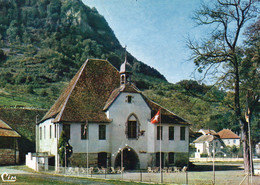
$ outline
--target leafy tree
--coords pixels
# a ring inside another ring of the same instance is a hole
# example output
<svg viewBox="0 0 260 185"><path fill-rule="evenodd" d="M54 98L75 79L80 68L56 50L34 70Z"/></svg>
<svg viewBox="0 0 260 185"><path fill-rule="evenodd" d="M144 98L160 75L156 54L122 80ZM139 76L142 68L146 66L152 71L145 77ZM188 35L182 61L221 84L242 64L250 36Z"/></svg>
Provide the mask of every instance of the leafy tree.
<svg viewBox="0 0 260 185"><path fill-rule="evenodd" d="M0 51L0 63L7 58L6 57L6 56L3 50L1 48Z"/></svg>
<svg viewBox="0 0 260 185"><path fill-rule="evenodd" d="M6 30L6 34L7 34L9 42L15 42L17 38L16 38L18 35L19 34L18 23L16 20L13 20L10 24L9 28Z"/></svg>
<svg viewBox="0 0 260 185"><path fill-rule="evenodd" d="M256 8L254 5L258 2L254 0L216 0L212 3L208 4L202 4L201 8L194 13L194 20L200 25L209 25L214 27L210 38L203 40L201 43L188 40L188 46L193 52L193 58L199 72L204 73L204 77L211 72L214 75L218 75L218 83L223 85L227 90L231 90L232 98L233 96L232 104L228 105L234 112L235 118L235 122L240 125L243 137L242 139L243 143L244 161L245 171L249 173L250 167L250 160L248 141L248 128L247 123L244 117L243 109L244 107L242 95L241 82L241 69L243 69L242 61L243 57L243 53L238 46L238 42L241 35L242 29L246 24L256 16ZM218 71L222 67L222 75L219 75ZM259 96L253 101L258 101ZM255 92L256 88L251 91Z"/></svg>
<svg viewBox="0 0 260 185"><path fill-rule="evenodd" d="M72 148L68 141L69 140L66 136L64 130L63 132L62 130L61 135L59 139L58 146L58 150L61 166L65 166L65 159L67 163L68 162L68 158L72 155ZM65 157L65 149L66 151L66 160Z"/></svg>

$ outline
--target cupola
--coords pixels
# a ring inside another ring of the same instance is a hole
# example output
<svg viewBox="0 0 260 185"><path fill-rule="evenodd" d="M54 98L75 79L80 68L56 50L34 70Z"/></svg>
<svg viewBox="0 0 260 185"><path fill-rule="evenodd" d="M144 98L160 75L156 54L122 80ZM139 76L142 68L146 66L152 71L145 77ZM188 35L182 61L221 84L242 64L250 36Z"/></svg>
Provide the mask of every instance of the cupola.
<svg viewBox="0 0 260 185"><path fill-rule="evenodd" d="M127 84L131 84L131 74L132 76L131 68L130 64L127 61L127 53L125 56L125 60L122 64L120 68L120 84L123 85Z"/></svg>

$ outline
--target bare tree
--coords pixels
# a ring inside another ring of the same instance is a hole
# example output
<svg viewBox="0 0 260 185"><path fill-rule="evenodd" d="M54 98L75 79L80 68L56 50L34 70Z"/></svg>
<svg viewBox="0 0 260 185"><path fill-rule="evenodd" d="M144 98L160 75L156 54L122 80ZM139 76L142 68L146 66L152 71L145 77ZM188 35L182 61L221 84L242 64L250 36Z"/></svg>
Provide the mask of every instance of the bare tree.
<svg viewBox="0 0 260 185"><path fill-rule="evenodd" d="M248 141L248 127L241 104L240 73L241 63L242 59L241 50L238 46L241 36L242 29L251 21L253 21L257 14L257 9L255 5L260 1L258 0L214 0L214 1L206 4L202 4L199 10L194 13L194 19L198 25L208 25L212 30L210 37L199 42L189 39L187 43L188 46L193 52L192 58L199 72L203 73L205 78L210 72L215 71L214 75L218 77L218 83L220 83L233 92L233 103L228 106L234 110L236 121L240 125L242 134L245 172L250 172L250 160ZM221 69L221 73L216 73L218 70Z"/></svg>

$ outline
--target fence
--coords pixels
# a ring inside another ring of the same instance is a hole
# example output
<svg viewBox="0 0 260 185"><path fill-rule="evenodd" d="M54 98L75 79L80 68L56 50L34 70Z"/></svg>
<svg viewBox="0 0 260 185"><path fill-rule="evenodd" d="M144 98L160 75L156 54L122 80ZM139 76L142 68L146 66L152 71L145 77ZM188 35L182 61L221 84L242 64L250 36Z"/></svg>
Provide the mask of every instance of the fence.
<svg viewBox="0 0 260 185"><path fill-rule="evenodd" d="M218 157L214 158L214 161L217 162L242 162L245 160L242 158L223 158L225 157L219 158L220 157L216 158ZM213 160L213 158L211 157L203 157L199 158L190 158L189 161L192 162L212 162ZM253 159L254 162L258 162L259 164L260 160L260 159Z"/></svg>
<svg viewBox="0 0 260 185"><path fill-rule="evenodd" d="M239 184L244 181L245 177L244 171L239 168L241 170L235 169L218 169L223 166L218 167L213 175L212 169L207 169L200 171L190 171L186 172L180 171L163 171L162 176L162 182L161 179L161 174L159 170L153 169L149 173L149 169L145 170L127 171L119 172L116 168L114 173L111 169L107 170L95 168L87 170L87 168L79 167L61 167L55 171L55 166L48 166L48 168L45 168L44 164L39 164L39 171L42 171L51 175L57 174L58 175L62 175L66 177L72 177L100 179L115 180L122 180L132 182L145 182L150 184L163 182L165 184L212 184L215 175L215 184L228 184L232 185ZM260 176L253 176L253 185L259 185L260 180ZM245 182L241 184L247 184ZM225 166L229 167L230 165Z"/></svg>
<svg viewBox="0 0 260 185"><path fill-rule="evenodd" d="M39 164L39 171L45 172L53 174L57 174L67 176L85 177L88 178L106 179L113 180L121 180L133 182L143 182L160 183L162 177L162 182L167 183L178 183L185 184L187 181L187 171L181 171L179 167L177 171L171 168L170 171L169 171L164 168L161 175L159 169L154 169L154 171L145 170L125 171L121 171L121 169L114 169L114 170L110 168L109 169L101 168L89 168L89 169L81 167L59 167L56 172L54 166L48 166L48 170L45 170L45 166L43 164Z"/></svg>

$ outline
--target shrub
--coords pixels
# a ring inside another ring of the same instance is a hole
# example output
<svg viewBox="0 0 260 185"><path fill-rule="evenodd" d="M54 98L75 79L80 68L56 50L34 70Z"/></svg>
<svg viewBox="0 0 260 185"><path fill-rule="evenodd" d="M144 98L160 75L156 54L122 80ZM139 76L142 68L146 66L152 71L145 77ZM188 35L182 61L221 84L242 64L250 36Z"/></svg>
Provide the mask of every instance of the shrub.
<svg viewBox="0 0 260 185"><path fill-rule="evenodd" d="M208 154L201 154L201 157L208 157Z"/></svg>

